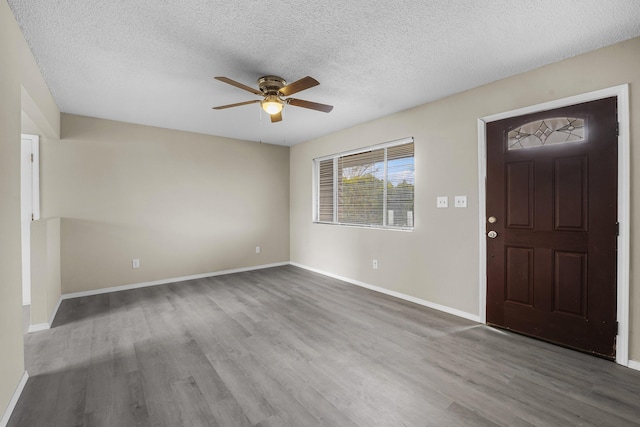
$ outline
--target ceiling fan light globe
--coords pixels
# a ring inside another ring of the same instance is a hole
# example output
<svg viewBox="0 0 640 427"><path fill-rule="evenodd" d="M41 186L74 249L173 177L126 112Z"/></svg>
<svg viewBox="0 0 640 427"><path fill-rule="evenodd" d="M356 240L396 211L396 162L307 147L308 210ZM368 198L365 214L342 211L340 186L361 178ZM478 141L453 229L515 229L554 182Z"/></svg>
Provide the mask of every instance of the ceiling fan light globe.
<svg viewBox="0 0 640 427"><path fill-rule="evenodd" d="M272 97L266 97L261 103L263 110L267 113L271 115L277 114L281 112L283 108L283 103L276 97L270 98Z"/></svg>

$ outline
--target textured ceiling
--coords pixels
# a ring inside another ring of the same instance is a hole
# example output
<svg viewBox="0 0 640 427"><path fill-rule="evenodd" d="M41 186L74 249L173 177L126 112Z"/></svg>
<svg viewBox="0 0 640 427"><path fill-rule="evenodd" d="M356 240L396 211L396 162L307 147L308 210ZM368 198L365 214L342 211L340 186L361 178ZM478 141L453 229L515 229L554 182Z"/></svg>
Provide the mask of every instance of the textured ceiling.
<svg viewBox="0 0 640 427"><path fill-rule="evenodd" d="M127 0L95 1L69 0L8 0L56 101L63 112L228 137L286 145L291 145L456 93L480 85L640 35L640 1L634 0L433 0L429 1L329 0L314 2L307 0L260 1L256 0ZM289 106L285 107L283 122L271 123L257 103L215 112L213 106L256 99L255 95L212 79L222 75L254 87L258 77L271 74L280 76L291 82L310 74L321 84L298 94L294 97L336 106L330 114Z"/></svg>

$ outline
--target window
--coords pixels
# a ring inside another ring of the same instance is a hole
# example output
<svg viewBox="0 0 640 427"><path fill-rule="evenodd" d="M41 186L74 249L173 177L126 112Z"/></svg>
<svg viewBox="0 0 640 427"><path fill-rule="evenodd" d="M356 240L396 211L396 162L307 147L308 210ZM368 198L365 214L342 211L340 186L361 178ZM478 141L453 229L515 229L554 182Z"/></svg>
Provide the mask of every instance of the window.
<svg viewBox="0 0 640 427"><path fill-rule="evenodd" d="M315 191L314 222L366 226L384 228L412 229L414 225L414 145L413 138L405 139L355 151L314 159Z"/></svg>

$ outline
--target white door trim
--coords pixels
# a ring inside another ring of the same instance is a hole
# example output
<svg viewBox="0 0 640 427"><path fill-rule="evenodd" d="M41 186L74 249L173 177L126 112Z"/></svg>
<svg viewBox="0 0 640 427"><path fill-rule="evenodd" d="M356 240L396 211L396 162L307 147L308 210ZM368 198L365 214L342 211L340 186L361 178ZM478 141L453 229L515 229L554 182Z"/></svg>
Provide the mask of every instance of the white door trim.
<svg viewBox="0 0 640 427"><path fill-rule="evenodd" d="M39 219L40 215L39 200L39 136L35 135L21 134L21 224L22 268L22 285L23 305L31 305L31 285L30 262L31 258L30 243L30 229L31 221ZM30 217L27 222L26 217Z"/></svg>
<svg viewBox="0 0 640 427"><path fill-rule="evenodd" d="M486 323L486 306L487 276L486 265L487 260L485 231L486 201L486 124L498 120L572 105L615 96L618 102L619 135L618 140L618 219L619 225L617 268L617 306L618 336L616 342L616 362L627 367L629 363L629 298L630 256L630 123L629 100L629 85L625 84L514 110L484 117L478 119L479 215L480 253L479 274L479 315L481 323Z"/></svg>
<svg viewBox="0 0 640 427"><path fill-rule="evenodd" d="M34 217L34 221L40 219L40 211L39 178L39 135L21 134L21 140L30 140L33 157L32 176L32 208Z"/></svg>

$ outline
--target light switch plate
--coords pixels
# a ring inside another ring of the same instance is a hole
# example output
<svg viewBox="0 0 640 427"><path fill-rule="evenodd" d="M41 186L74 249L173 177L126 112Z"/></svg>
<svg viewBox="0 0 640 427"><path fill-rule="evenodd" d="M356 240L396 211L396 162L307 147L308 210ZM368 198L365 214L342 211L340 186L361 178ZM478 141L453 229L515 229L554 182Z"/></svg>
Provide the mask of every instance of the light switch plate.
<svg viewBox="0 0 640 427"><path fill-rule="evenodd" d="M437 199L437 208L447 208L448 206L448 197L446 196L438 196Z"/></svg>
<svg viewBox="0 0 640 427"><path fill-rule="evenodd" d="M455 196L454 202L456 208L466 208L467 206L467 196Z"/></svg>

